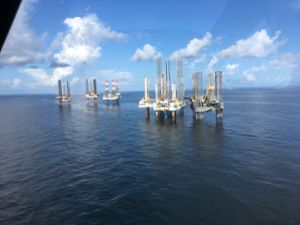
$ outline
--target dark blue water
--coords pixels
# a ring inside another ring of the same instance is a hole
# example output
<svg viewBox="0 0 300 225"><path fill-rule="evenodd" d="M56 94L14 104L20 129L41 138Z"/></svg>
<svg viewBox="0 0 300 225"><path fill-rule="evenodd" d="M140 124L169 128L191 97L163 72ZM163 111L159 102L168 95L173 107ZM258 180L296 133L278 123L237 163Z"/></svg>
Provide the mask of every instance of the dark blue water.
<svg viewBox="0 0 300 225"><path fill-rule="evenodd" d="M152 111L150 121L145 121L145 111L137 108L137 102L143 93L123 93L120 106L101 104L96 107L86 105L81 96L74 97L71 106L59 107L54 96L0 96L0 224L156 224L209 224L300 224L300 104L300 88L278 90L266 89L247 89L224 91L225 109L223 122L216 122L214 113L205 114L205 121L198 123L193 122L191 110L187 107L183 117L178 116L176 125L168 121L156 122Z"/></svg>

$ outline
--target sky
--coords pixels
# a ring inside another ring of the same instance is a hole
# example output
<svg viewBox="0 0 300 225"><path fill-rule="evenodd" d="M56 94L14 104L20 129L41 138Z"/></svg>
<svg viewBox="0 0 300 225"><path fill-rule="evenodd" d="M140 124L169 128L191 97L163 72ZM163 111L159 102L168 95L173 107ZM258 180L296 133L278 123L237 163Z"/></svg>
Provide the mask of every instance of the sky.
<svg viewBox="0 0 300 225"><path fill-rule="evenodd" d="M206 1L190 0L154 0L150 1L142 0L67 0L23 0L0 54L0 94L28 94L57 93L57 79L70 80L72 93L84 93L85 79L96 78L101 93L104 80L116 79L120 81L120 90L127 91L143 90L144 76L150 79L150 89L154 90L156 75L156 59L170 60L172 81L176 82L176 60L182 58L184 63L184 77L185 89L191 89L192 85L191 77L194 72L202 72L206 78L208 72L223 71L223 88L264 87L279 88L289 86L300 85L299 69L300 65L300 0L251 0L210 0Z"/></svg>

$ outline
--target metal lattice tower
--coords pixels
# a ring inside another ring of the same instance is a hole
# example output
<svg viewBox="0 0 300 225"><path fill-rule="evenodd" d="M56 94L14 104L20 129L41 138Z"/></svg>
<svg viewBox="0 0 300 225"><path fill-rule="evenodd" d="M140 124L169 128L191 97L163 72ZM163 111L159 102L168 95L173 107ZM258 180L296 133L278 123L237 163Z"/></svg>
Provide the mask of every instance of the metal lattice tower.
<svg viewBox="0 0 300 225"><path fill-rule="evenodd" d="M195 73L194 73L192 77L193 83L193 96L196 102L200 102L203 90L202 89L202 74L201 72L197 72Z"/></svg>
<svg viewBox="0 0 300 225"><path fill-rule="evenodd" d="M213 83L212 74L210 71L208 74L208 83L207 90L206 94L209 99L213 98L214 96L214 90L215 88Z"/></svg>
<svg viewBox="0 0 300 225"><path fill-rule="evenodd" d="M217 99L221 99L222 97L222 71L216 71L215 74L215 95Z"/></svg>
<svg viewBox="0 0 300 225"><path fill-rule="evenodd" d="M183 73L183 63L182 59L178 59L177 62L177 80L178 96L178 100L183 101L184 97L184 90Z"/></svg>
<svg viewBox="0 0 300 225"><path fill-rule="evenodd" d="M68 80L66 81L67 89L67 96L70 97L71 96L70 89L70 85Z"/></svg>
<svg viewBox="0 0 300 225"><path fill-rule="evenodd" d="M161 90L162 86L161 81L162 70L161 69L161 58L157 58L156 62L157 70L157 91L158 95L157 98L159 99L161 96Z"/></svg>
<svg viewBox="0 0 300 225"><path fill-rule="evenodd" d="M96 79L93 79L93 90L94 94L98 95L96 94L98 94L97 91L97 84Z"/></svg>

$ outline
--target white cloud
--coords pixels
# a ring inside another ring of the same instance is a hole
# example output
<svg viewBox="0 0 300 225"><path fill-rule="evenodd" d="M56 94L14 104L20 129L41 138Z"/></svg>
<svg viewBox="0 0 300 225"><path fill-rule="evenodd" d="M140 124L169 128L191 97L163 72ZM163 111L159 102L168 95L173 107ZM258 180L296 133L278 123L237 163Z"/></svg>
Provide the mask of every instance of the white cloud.
<svg viewBox="0 0 300 225"><path fill-rule="evenodd" d="M281 44L278 39L282 31L277 31L273 37L269 36L266 30L262 28L262 30L256 32L248 38L239 40L233 45L214 54L208 66L208 70L212 72L213 67L220 59L232 57L241 58L260 58L269 56L277 52L277 50Z"/></svg>
<svg viewBox="0 0 300 225"><path fill-rule="evenodd" d="M267 70L265 66L262 66L258 67L252 67L251 69L247 70L244 71L243 74L248 82L253 82L257 80L256 74L257 75L259 73Z"/></svg>
<svg viewBox="0 0 300 225"><path fill-rule="evenodd" d="M22 81L20 80L22 79L16 78L12 78L14 79L6 80L0 80L0 87L3 88L10 88L15 89L19 87Z"/></svg>
<svg viewBox="0 0 300 225"><path fill-rule="evenodd" d="M25 73L29 75L34 78L37 82L36 86L37 85L44 86L56 86L59 79L62 79L72 74L73 72L73 67L69 67L60 67L53 69L52 75L49 75L46 70L45 70L41 68L28 68L21 70Z"/></svg>
<svg viewBox="0 0 300 225"><path fill-rule="evenodd" d="M230 75L234 74L239 67L239 64L227 64L225 67L224 75L225 74Z"/></svg>
<svg viewBox="0 0 300 225"><path fill-rule="evenodd" d="M132 83L133 85L134 80L132 75L131 72L126 71L108 70L100 70L98 73L100 78L102 81L107 80L117 80L120 82L120 86L130 86Z"/></svg>
<svg viewBox="0 0 300 225"><path fill-rule="evenodd" d="M11 84L12 88L16 88L19 87L20 83L21 85L21 80L17 78L14 78L12 81L12 86Z"/></svg>
<svg viewBox="0 0 300 225"><path fill-rule="evenodd" d="M31 15L37 0L26 0L22 1L11 28L4 44L0 57L0 64L7 65L23 65L29 63L40 62L44 60L49 56L47 50L46 52L43 48L44 41L46 34L40 35L42 36L37 36L34 31L29 25L30 15Z"/></svg>
<svg viewBox="0 0 300 225"><path fill-rule="evenodd" d="M208 65L208 71L213 71L213 66L218 62L218 58L215 56L214 55Z"/></svg>
<svg viewBox="0 0 300 225"><path fill-rule="evenodd" d="M300 10L300 1L299 0L295 0L289 5L295 10Z"/></svg>
<svg viewBox="0 0 300 225"><path fill-rule="evenodd" d="M170 58L175 60L179 58L188 58L193 57L198 55L201 50L210 44L212 37L211 33L207 32L203 37L202 39L194 38L189 42L185 48L180 49L176 51L171 54Z"/></svg>
<svg viewBox="0 0 300 225"><path fill-rule="evenodd" d="M273 84L278 84L278 86L285 86L289 85L293 78L291 77L293 76L287 75L278 75L274 77L269 77L268 80L270 82Z"/></svg>
<svg viewBox="0 0 300 225"><path fill-rule="evenodd" d="M138 48L135 52L135 53L131 58L132 61L138 61L151 60L155 60L160 57L161 57L161 53L156 50L156 48L148 43L149 44L145 44L142 49Z"/></svg>
<svg viewBox="0 0 300 225"><path fill-rule="evenodd" d="M280 55L276 58L274 59L269 64L277 69L283 68L295 68L299 66L299 64L298 64L300 60L300 54L289 53L285 53Z"/></svg>
<svg viewBox="0 0 300 225"><path fill-rule="evenodd" d="M278 39L281 33L280 31L277 31L273 37L270 37L265 29L256 32L252 35L246 39L242 39L237 41L235 44L228 48L222 50L216 55L220 58L236 57L241 58L256 58L265 57L270 55L276 52L280 44L278 41Z"/></svg>
<svg viewBox="0 0 300 225"><path fill-rule="evenodd" d="M53 56L59 63L66 63L70 65L75 65L87 62L90 60L97 58L101 56L101 48L99 45L100 42L104 40L123 40L127 37L125 34L114 31L109 27L102 23L95 14L92 14L84 17L80 17L68 18L63 21L68 27L68 31L62 39L62 50L58 53Z"/></svg>
<svg viewBox="0 0 300 225"><path fill-rule="evenodd" d="M191 66L192 68L195 67L195 66L205 62L207 60L207 56L204 54L202 55L196 59L191 63Z"/></svg>
<svg viewBox="0 0 300 225"><path fill-rule="evenodd" d="M92 14L87 16L70 18L65 19L64 22L68 27L67 33L58 33L49 49L56 49L61 47L60 51L54 55L55 61L50 65L54 68L51 70L47 70L40 68L27 68L22 70L24 73L29 75L34 78L37 82L32 84L32 86L56 86L59 79L63 79L73 74L75 69L82 64L101 56L101 51L100 42L106 40L122 40L126 38L125 34L114 31L109 27L100 22L95 14ZM75 83L80 79L77 77L71 78L71 83Z"/></svg>
<svg viewBox="0 0 300 225"><path fill-rule="evenodd" d="M80 78L78 77L73 77L70 82L71 85L75 85L79 80L80 82Z"/></svg>

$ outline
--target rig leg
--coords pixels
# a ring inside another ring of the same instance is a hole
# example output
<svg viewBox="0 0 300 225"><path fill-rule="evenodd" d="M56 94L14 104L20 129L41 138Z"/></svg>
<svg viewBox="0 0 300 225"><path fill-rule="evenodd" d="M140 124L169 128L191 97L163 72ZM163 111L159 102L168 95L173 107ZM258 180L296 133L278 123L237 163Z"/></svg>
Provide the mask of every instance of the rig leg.
<svg viewBox="0 0 300 225"><path fill-rule="evenodd" d="M156 118L157 122L159 118L159 112L157 111L155 111Z"/></svg>
<svg viewBox="0 0 300 225"><path fill-rule="evenodd" d="M150 112L149 114L150 110L148 106L146 109L146 119L147 121L150 117Z"/></svg>
<svg viewBox="0 0 300 225"><path fill-rule="evenodd" d="M173 111L172 114L172 122L176 122L176 111Z"/></svg>
<svg viewBox="0 0 300 225"><path fill-rule="evenodd" d="M195 112L195 119L198 120L203 120L204 118L204 114L201 112Z"/></svg>
<svg viewBox="0 0 300 225"><path fill-rule="evenodd" d="M164 111L160 111L160 119L164 120L165 116L165 112Z"/></svg>
<svg viewBox="0 0 300 225"><path fill-rule="evenodd" d="M184 115L184 108L181 108L179 112L179 115L182 116Z"/></svg>
<svg viewBox="0 0 300 225"><path fill-rule="evenodd" d="M223 117L223 110L222 109L218 109L217 111L216 109L216 119L222 119Z"/></svg>

